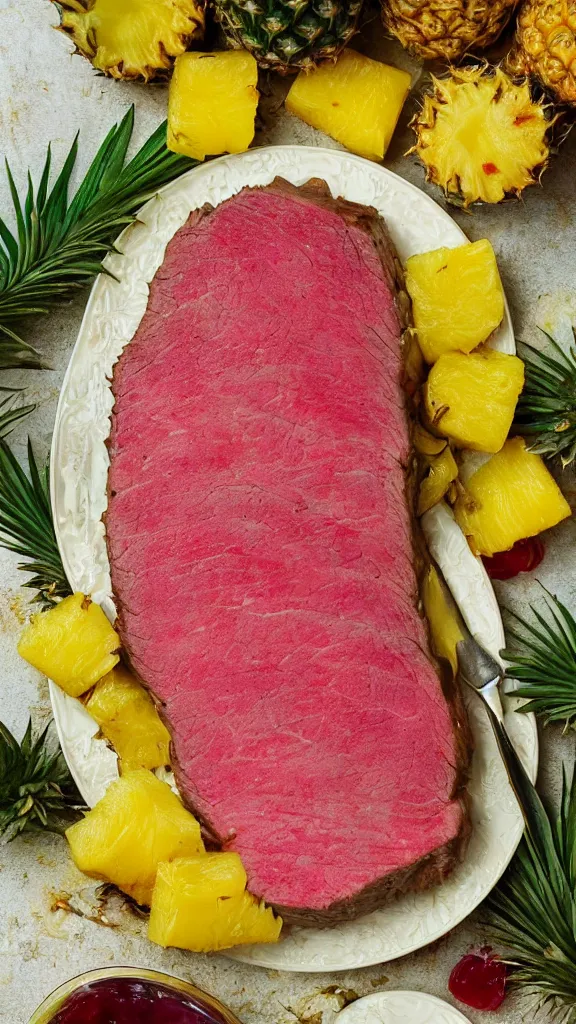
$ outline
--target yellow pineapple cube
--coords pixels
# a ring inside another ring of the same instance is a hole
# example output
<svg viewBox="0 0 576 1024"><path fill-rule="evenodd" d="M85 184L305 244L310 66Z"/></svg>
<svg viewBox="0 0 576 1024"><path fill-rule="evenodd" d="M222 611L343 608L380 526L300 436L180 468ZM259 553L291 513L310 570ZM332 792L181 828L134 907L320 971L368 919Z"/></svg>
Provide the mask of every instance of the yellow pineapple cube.
<svg viewBox="0 0 576 1024"><path fill-rule="evenodd" d="M447 660L455 677L458 668L457 647L458 642L464 639L460 626L458 616L452 599L447 589L443 584L434 566L430 566L422 582L421 594L425 613L430 629L431 646L434 654L439 658Z"/></svg>
<svg viewBox="0 0 576 1024"><path fill-rule="evenodd" d="M509 549L519 540L533 536L555 525L571 514L570 507L540 456L527 450L523 438L514 438L507 441L501 450L482 465L465 481L465 493L458 498L455 508L456 519L478 553L488 556Z"/></svg>
<svg viewBox="0 0 576 1024"><path fill-rule="evenodd" d="M148 692L127 669L119 665L98 682L86 705L87 710L99 725L102 732L118 754L123 772L138 768L154 769L170 764L169 746L170 737Z"/></svg>
<svg viewBox="0 0 576 1024"><path fill-rule="evenodd" d="M410 257L406 264L406 286L412 301L414 322L423 354L428 363L434 363L439 356L448 351L457 350L468 353L485 341L500 324L504 314L504 295L494 252L489 241L482 240L452 249L442 248Z"/></svg>
<svg viewBox="0 0 576 1024"><path fill-rule="evenodd" d="M108 787L104 796L82 820L68 828L66 833L72 856L77 867L86 874L115 884L141 904L149 905L159 863L175 858L204 852L199 824L166 783L161 781L152 773L141 768L126 773Z"/></svg>
<svg viewBox="0 0 576 1024"><path fill-rule="evenodd" d="M82 593L77 593L64 599L48 611L34 615L22 634L18 646L19 655L56 683L71 696L78 697L90 688L119 662L120 639L100 607Z"/></svg>
<svg viewBox="0 0 576 1024"><path fill-rule="evenodd" d="M450 449L447 445L439 455L429 458L430 468L428 474L422 481L419 492L417 514L421 515L440 502L447 492L451 484L458 476L458 466Z"/></svg>
<svg viewBox="0 0 576 1024"><path fill-rule="evenodd" d="M176 59L169 91L167 144L169 149L198 160L224 153L237 153L247 150L254 137L256 112L258 103L257 79L258 75L257 64L253 56L243 49L212 53L186 52Z"/></svg>
<svg viewBox="0 0 576 1024"><path fill-rule="evenodd" d="M200 952L216 951L240 944L278 941L283 921L276 917L271 909L245 890L246 875L240 859L236 853L208 853L203 856L183 858L159 865L152 901L148 935L152 941L162 946L173 946Z"/></svg>
<svg viewBox="0 0 576 1024"><path fill-rule="evenodd" d="M335 64L326 63L310 71L302 71L295 80L286 98L286 109L313 127L326 133L353 152L372 160L381 160L386 152L411 85L411 76L406 72L371 59L350 49L345 49Z"/></svg>
<svg viewBox="0 0 576 1024"><path fill-rule="evenodd" d="M512 424L517 401L524 384L524 363L517 357L486 348L467 354L456 352L446 353L439 358L431 369L424 391L425 408L430 423L437 431L453 440L458 446L474 450L495 453L502 448Z"/></svg>

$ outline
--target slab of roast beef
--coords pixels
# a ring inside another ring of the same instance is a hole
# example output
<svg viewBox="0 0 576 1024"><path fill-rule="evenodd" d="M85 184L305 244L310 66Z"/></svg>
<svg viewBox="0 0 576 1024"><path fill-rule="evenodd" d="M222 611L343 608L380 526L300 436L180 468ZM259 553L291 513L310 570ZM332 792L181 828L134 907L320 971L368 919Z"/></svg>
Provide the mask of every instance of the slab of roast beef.
<svg viewBox="0 0 576 1024"><path fill-rule="evenodd" d="M151 288L147 313L115 368L107 536L121 638L136 671L155 697L171 732L179 792L221 845L242 855L251 889L293 921L330 923L378 907L397 891L436 884L453 868L469 831L463 792L467 729L458 696L445 692L429 656L426 626L418 614L412 519L406 484L410 439L401 384L402 291L398 264L384 225L374 210L332 199L321 182L298 188L277 181L267 189L247 189L217 208L195 212L171 242Z"/></svg>

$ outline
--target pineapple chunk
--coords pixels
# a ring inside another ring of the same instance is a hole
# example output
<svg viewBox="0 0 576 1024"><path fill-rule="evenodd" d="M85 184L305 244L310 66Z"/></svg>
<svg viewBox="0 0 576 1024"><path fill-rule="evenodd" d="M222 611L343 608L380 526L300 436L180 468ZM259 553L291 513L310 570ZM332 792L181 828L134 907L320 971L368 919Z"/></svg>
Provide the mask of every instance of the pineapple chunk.
<svg viewBox="0 0 576 1024"><path fill-rule="evenodd" d="M23 658L56 683L70 696L78 697L91 687L119 662L120 639L100 607L82 593L77 593L64 599L48 611L33 616L29 625L24 629L18 645L18 652Z"/></svg>
<svg viewBox="0 0 576 1024"><path fill-rule="evenodd" d="M495 453L502 448L512 424L517 400L524 383L524 364L518 357L485 348L470 354L455 352L443 354L432 367L424 391L426 412L433 428L454 441L457 445L474 450Z"/></svg>
<svg viewBox="0 0 576 1024"><path fill-rule="evenodd" d="M419 516L423 514L439 502L446 494L451 484L458 476L458 466L448 445L438 456L429 459L430 465L429 473L423 480L420 486L417 511Z"/></svg>
<svg viewBox="0 0 576 1024"><path fill-rule="evenodd" d="M326 133L353 152L372 160L381 160L386 152L411 85L411 76L406 72L371 59L350 49L345 49L335 64L326 63L310 71L302 71L293 84L286 98L286 109L313 127Z"/></svg>
<svg viewBox="0 0 576 1024"><path fill-rule="evenodd" d="M282 926L282 920L275 917L273 911L245 890L246 875L240 859L236 853L210 853L203 856L176 859L171 863L159 864L152 901L148 935L152 941L162 946L174 946L199 952L215 951L246 943L277 942Z"/></svg>
<svg viewBox="0 0 576 1024"><path fill-rule="evenodd" d="M540 456L527 450L523 438L514 438L507 441L501 450L476 470L465 483L466 493L460 496L455 506L456 519L478 553L489 556L512 547L516 541L533 536L555 525L571 514L570 507Z"/></svg>
<svg viewBox="0 0 576 1024"><path fill-rule="evenodd" d="M212 53L188 52L177 58L169 92L167 145L170 150L200 160L223 153L237 153L247 150L254 137L254 124L258 101L257 78L257 65L253 56L243 49Z"/></svg>
<svg viewBox="0 0 576 1024"><path fill-rule="evenodd" d="M427 456L433 456L441 454L447 446L447 440L436 437L423 428L420 423L416 423L413 431L412 442L414 449L420 454Z"/></svg>
<svg viewBox="0 0 576 1024"><path fill-rule="evenodd" d="M442 248L430 252L410 257L406 265L406 286L412 300L414 321L423 355L428 363L433 363L445 352L457 350L467 353L486 340L501 322L504 314L504 296L494 252L489 241L482 240L452 249Z"/></svg>
<svg viewBox="0 0 576 1024"><path fill-rule="evenodd" d="M181 856L202 853L204 849L198 822L184 807L168 785L146 770L138 769L123 775L109 786L104 796L81 821L71 826L66 832L72 856L77 867L87 875L114 883L141 904L149 905L159 863Z"/></svg>
<svg viewBox="0 0 576 1024"><path fill-rule="evenodd" d="M455 677L458 668L457 647L458 642L463 639L462 633L452 599L443 585L436 569L430 566L422 584L422 598L425 614L429 624L432 650L437 657L444 659L449 663Z"/></svg>
<svg viewBox="0 0 576 1024"><path fill-rule="evenodd" d="M168 765L170 761L169 751L170 735L160 718L150 695L128 670L119 665L98 682L86 705L87 710L99 725L103 734L118 754L123 772L138 768L152 769Z"/></svg>

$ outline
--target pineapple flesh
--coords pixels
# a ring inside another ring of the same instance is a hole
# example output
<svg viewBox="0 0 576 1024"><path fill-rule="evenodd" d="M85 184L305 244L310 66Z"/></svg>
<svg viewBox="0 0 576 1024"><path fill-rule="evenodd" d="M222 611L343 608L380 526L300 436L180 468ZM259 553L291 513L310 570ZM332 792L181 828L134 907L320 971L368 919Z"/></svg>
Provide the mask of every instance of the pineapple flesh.
<svg viewBox="0 0 576 1024"><path fill-rule="evenodd" d="M286 98L286 109L313 127L326 133L353 152L371 160L382 160L390 142L401 111L410 89L411 77L408 73L364 56L352 50L345 50L335 64L327 64L308 73L302 71L293 84Z"/></svg>
<svg viewBox="0 0 576 1024"><path fill-rule="evenodd" d="M78 697L84 693L115 667L119 661L120 639L100 607L82 593L76 593L65 598L48 611L33 616L29 625L24 629L18 645L18 653L37 669L57 684L72 697Z"/></svg>
<svg viewBox="0 0 576 1024"><path fill-rule="evenodd" d="M457 522L468 537L475 552L487 556L510 549L518 540L534 536L560 522L571 514L570 507L540 456L528 450L523 439L513 438L508 440L500 451L464 479L465 492L458 498L454 509Z"/></svg>
<svg viewBox="0 0 576 1024"><path fill-rule="evenodd" d="M457 613L450 595L442 584L437 571L434 566L430 566L422 582L421 593L424 610L429 625L432 651L437 657L448 662L453 675L456 676L458 668L457 645L463 638Z"/></svg>
<svg viewBox="0 0 576 1024"><path fill-rule="evenodd" d="M418 58L431 60L456 61L472 50L477 50L488 46L496 40L511 18L517 0L442 0L382 0L382 13L385 27L401 44Z"/></svg>
<svg viewBox="0 0 576 1024"><path fill-rule="evenodd" d="M423 514L443 499L452 484L458 477L458 466L450 449L447 445L444 450L438 455L429 459L430 467L428 474L423 480L420 486L417 511L419 516Z"/></svg>
<svg viewBox="0 0 576 1024"><path fill-rule="evenodd" d="M512 424L517 401L524 384L524 364L518 357L486 348L467 354L452 351L441 356L431 369L424 391L425 408L431 427L450 439L458 446L478 451L496 453L502 448Z"/></svg>
<svg viewBox="0 0 576 1024"><path fill-rule="evenodd" d="M553 98L557 104L576 106L576 7L573 0L524 0L518 16L515 45L506 60L506 67L514 74L523 74L538 80L540 84Z"/></svg>
<svg viewBox="0 0 576 1024"><path fill-rule="evenodd" d="M114 748L119 758L122 773L137 768L153 769L170 764L170 736L159 715L149 694L127 669L119 665L99 681L86 704L87 710L99 725L102 733Z"/></svg>
<svg viewBox="0 0 576 1024"><path fill-rule="evenodd" d="M278 941L283 921L276 917L271 909L245 890L246 874L237 853L208 853L203 856L181 858L159 865L152 901L148 935L152 941L164 947L173 946L199 952L217 951L239 944L273 942Z"/></svg>
<svg viewBox="0 0 576 1024"><path fill-rule="evenodd" d="M247 150L254 137L256 112L258 103L257 66L253 57L244 51L236 50L216 53L187 52L176 60L169 92L167 145L170 150L201 161L206 157L226 153L237 153Z"/></svg>
<svg viewBox="0 0 576 1024"><path fill-rule="evenodd" d="M504 296L494 252L489 241L482 240L452 249L442 248L408 258L406 266L406 286L412 301L414 321L420 346L427 363L433 363L445 352L456 350L468 353L485 341L500 324L504 314Z"/></svg>
<svg viewBox="0 0 576 1024"><path fill-rule="evenodd" d="M335 59L355 33L363 0L331 0L327 2L316 2L312 0L259 0L258 4L244 0L213 0L217 20L221 22L226 37L232 47L245 49L255 57L260 67L286 74L302 69L310 70L320 63Z"/></svg>
<svg viewBox="0 0 576 1024"><path fill-rule="evenodd" d="M149 905L159 864L179 857L203 853L204 849L199 823L185 808L169 786L149 771L139 769L125 773L108 787L104 796L82 820L69 828L66 833L72 856L77 867L87 875L113 883L142 905Z"/></svg>
<svg viewBox="0 0 576 1024"><path fill-rule="evenodd" d="M510 196L519 196L525 188L538 183L550 157L549 132L552 124L547 105L542 101L534 101L528 81L515 82L500 68L487 70L484 66L453 69L446 79L433 79L433 93L425 97L421 111L412 123L418 140L412 150L426 167L426 179L441 187L449 200L466 208L475 202L498 203Z"/></svg>
<svg viewBox="0 0 576 1024"><path fill-rule="evenodd" d="M185 52L192 41L204 38L204 7L198 0L57 0L61 13L61 29L72 38L79 53L86 57L98 71L116 79L137 79L148 81L157 77L166 77L175 57Z"/></svg>

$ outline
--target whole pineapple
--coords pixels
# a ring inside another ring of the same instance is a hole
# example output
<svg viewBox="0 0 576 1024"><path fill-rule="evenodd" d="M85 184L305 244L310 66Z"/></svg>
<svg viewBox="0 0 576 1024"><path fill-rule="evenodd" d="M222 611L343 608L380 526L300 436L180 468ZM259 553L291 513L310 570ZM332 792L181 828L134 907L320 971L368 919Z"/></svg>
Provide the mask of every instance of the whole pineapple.
<svg viewBox="0 0 576 1024"><path fill-rule="evenodd" d="M517 25L515 45L507 60L507 68L514 73L521 73L537 79L557 104L576 105L576 0L525 0L520 10Z"/></svg>
<svg viewBox="0 0 576 1024"><path fill-rule="evenodd" d="M335 59L355 33L363 0L214 0L215 12L232 47L244 47L252 53L260 67L286 73L311 68L322 62Z"/></svg>
<svg viewBox="0 0 576 1024"><path fill-rule="evenodd" d="M458 61L469 51L486 47L495 41L508 23L518 0L382 0L382 14L385 27L408 50L421 59Z"/></svg>

